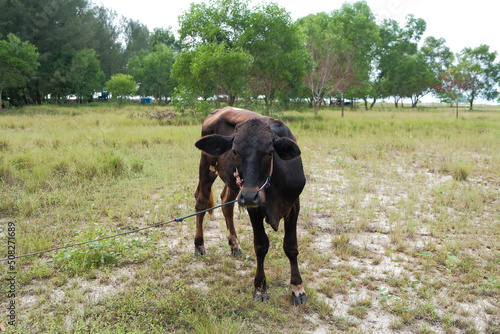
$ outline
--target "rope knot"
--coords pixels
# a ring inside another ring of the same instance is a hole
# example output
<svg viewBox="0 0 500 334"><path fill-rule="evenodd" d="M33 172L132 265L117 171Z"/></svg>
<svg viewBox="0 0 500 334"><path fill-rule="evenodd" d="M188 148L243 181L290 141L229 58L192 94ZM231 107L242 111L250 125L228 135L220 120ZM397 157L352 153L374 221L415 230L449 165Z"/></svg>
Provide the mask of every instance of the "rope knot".
<svg viewBox="0 0 500 334"><path fill-rule="evenodd" d="M241 179L237 168L236 169L236 170L233 175L236 179L236 183L239 188L242 188L243 183L243 179Z"/></svg>

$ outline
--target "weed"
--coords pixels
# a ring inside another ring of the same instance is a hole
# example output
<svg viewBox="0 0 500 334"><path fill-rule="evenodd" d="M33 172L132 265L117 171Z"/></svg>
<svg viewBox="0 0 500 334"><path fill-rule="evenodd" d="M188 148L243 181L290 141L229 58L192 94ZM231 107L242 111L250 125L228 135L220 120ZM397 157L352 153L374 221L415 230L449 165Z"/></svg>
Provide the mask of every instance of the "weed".
<svg viewBox="0 0 500 334"><path fill-rule="evenodd" d="M372 306L372 302L368 299L364 299L357 302L349 309L348 314L355 316L360 319L361 319L365 318L368 313L368 309Z"/></svg>
<svg viewBox="0 0 500 334"><path fill-rule="evenodd" d="M93 241L85 245L62 249L57 252L54 256L54 263L62 270L72 274L86 272L89 277L95 276L95 273L91 274L94 269L104 266L115 265L118 261L124 257L127 261L140 262L144 261L148 254L151 243L148 239L142 241L132 234L124 236L97 241ZM100 224L91 222L89 223L97 228L86 232L80 230L76 231L72 243L79 243L101 238L104 236L112 235L113 231L100 229Z"/></svg>

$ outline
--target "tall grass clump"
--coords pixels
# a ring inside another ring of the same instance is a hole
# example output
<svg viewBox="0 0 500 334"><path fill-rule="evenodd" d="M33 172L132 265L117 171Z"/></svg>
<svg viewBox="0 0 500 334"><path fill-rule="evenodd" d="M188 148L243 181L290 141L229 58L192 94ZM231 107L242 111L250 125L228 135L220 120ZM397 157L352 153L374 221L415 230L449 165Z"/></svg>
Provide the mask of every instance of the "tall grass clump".
<svg viewBox="0 0 500 334"><path fill-rule="evenodd" d="M451 174L454 180L457 181L467 181L467 179L470 173L470 166L464 163L457 163L451 167Z"/></svg>

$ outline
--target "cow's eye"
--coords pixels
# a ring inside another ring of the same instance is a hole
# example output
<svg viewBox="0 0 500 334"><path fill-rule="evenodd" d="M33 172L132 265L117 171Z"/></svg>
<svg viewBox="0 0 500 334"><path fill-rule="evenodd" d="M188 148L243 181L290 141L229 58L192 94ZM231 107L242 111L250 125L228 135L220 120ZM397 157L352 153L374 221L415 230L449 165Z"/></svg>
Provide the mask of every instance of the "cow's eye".
<svg viewBox="0 0 500 334"><path fill-rule="evenodd" d="M266 156L271 157L273 156L274 151L271 151L267 153Z"/></svg>

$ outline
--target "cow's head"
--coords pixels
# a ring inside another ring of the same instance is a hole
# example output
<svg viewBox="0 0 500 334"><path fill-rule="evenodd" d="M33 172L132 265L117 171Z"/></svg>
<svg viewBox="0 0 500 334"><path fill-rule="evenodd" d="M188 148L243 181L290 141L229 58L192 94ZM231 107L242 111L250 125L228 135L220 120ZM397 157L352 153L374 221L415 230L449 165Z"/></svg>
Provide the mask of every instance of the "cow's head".
<svg viewBox="0 0 500 334"><path fill-rule="evenodd" d="M273 171L273 161L276 155L283 160L288 160L298 157L301 153L297 144L289 138L284 137L280 138L275 135L268 124L256 119L251 119L237 125L233 136L209 135L202 138L195 143L196 147L209 154L215 156L220 156L226 153L225 159L232 159L232 163L228 163L227 166L234 166L236 169L229 174L236 173L235 177L241 179L241 189L237 199L240 206L253 207L261 205L265 202L265 185L269 184L269 179Z"/></svg>

